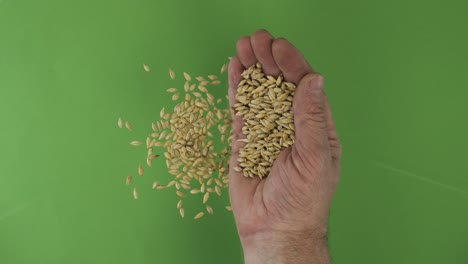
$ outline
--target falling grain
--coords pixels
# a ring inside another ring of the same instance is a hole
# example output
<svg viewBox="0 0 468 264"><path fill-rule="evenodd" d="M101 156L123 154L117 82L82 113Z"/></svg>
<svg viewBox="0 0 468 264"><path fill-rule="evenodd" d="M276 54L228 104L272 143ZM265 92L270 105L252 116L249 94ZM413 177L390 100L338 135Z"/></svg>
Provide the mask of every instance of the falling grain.
<svg viewBox="0 0 468 264"><path fill-rule="evenodd" d="M232 138L231 127L231 109L223 109L216 105L222 102L221 98L217 98L212 94L208 92L209 85L218 85L222 82L214 75L209 75L207 79L200 77L195 78L199 82L191 83L192 79L188 73L184 73L185 83L183 87L184 91L179 93L181 87L177 88L169 88L165 91L171 94L172 100L176 101L174 107L161 107L159 113L161 119L151 124L152 132L146 139L147 152L146 157L147 166L152 167L154 159L158 157L155 147L164 148L165 163L172 178L167 185L162 185L157 182L153 182L153 189L160 190L174 187L177 197L184 198L189 193L194 195L201 194L206 208L205 213L213 214L213 208L206 204L214 193L221 194L221 188L226 188L228 184L227 174L228 170L230 147L225 147L222 153L215 149L214 142L228 138ZM184 211L181 198L177 204L180 215L184 218ZM169 72L171 79L175 79L175 72L170 67ZM139 165L137 174L144 175L143 167ZM253 102L258 107L263 107L263 101ZM221 73L227 72L227 64L221 67ZM146 142L135 141L132 145L141 145ZM125 126L132 131L130 123L125 121ZM118 125L123 127L123 122L119 117ZM204 214L199 213L197 219L201 218ZM289 142L289 138L284 138L284 142ZM181 93L184 100L179 100ZM246 97L244 101L251 100ZM215 172L219 179L215 178ZM196 87L200 91L195 91Z"/></svg>
<svg viewBox="0 0 468 264"><path fill-rule="evenodd" d="M171 68L170 67L169 72L170 77L173 81L175 78L175 73L173 69Z"/></svg>
<svg viewBox="0 0 468 264"><path fill-rule="evenodd" d="M215 75L208 75L208 78L213 81L214 80L218 79L217 78L217 76Z"/></svg>
<svg viewBox="0 0 468 264"><path fill-rule="evenodd" d="M119 116L118 121L118 127L121 128L123 127L123 122L121 118Z"/></svg>
<svg viewBox="0 0 468 264"><path fill-rule="evenodd" d="M134 188L133 191L133 196L135 200L138 199L138 192L136 188Z"/></svg>
<svg viewBox="0 0 468 264"><path fill-rule="evenodd" d="M180 208L179 211L181 217L184 218L185 214L184 209L182 208Z"/></svg>
<svg viewBox="0 0 468 264"><path fill-rule="evenodd" d="M130 174L128 177L127 175L126 181L126 185L130 185L132 181L132 177Z"/></svg>
<svg viewBox="0 0 468 264"><path fill-rule="evenodd" d="M147 64L143 64L144 70L147 72L151 71L150 70L149 66Z"/></svg>
<svg viewBox="0 0 468 264"><path fill-rule="evenodd" d="M126 128L130 131L132 131L132 126L130 122L128 121L126 121L125 124Z"/></svg>
<svg viewBox="0 0 468 264"><path fill-rule="evenodd" d="M156 181L154 181L152 187L154 189L156 189L159 185L160 184Z"/></svg>
<svg viewBox="0 0 468 264"><path fill-rule="evenodd" d="M196 220L201 218L205 215L204 214L203 212L200 212L196 215L195 215L194 219Z"/></svg>
<svg viewBox="0 0 468 264"><path fill-rule="evenodd" d="M139 141L132 141L129 143L133 146L140 146L141 144L141 142Z"/></svg>
<svg viewBox="0 0 468 264"><path fill-rule="evenodd" d="M205 204L209 199L209 192L206 192L203 197L203 204Z"/></svg>
<svg viewBox="0 0 468 264"><path fill-rule="evenodd" d="M220 72L222 75L225 71L226 73L227 67L227 65L225 64L223 64L221 68Z"/></svg>
<svg viewBox="0 0 468 264"><path fill-rule="evenodd" d="M185 79L187 80L185 81L191 81L191 78L189 74L185 72L183 74Z"/></svg>
<svg viewBox="0 0 468 264"><path fill-rule="evenodd" d="M211 206L207 205L206 204L206 209L209 214L213 214L213 210Z"/></svg>

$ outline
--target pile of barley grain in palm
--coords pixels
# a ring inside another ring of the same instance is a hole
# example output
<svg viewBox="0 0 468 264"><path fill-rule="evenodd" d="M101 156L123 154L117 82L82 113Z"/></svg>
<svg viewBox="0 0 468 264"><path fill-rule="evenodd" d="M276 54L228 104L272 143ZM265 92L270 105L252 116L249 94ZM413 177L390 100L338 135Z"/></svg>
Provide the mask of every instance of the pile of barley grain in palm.
<svg viewBox="0 0 468 264"><path fill-rule="evenodd" d="M270 76L265 76L260 63L256 63L242 73L243 80L239 84L237 90L236 98L238 102L234 106L237 115L243 117L244 123L242 131L246 138L238 140L247 143L239 152L239 167L235 167L234 170L241 172L247 177L252 177L257 176L262 178L268 175L275 160L282 150L294 144L295 140L295 132L294 119L292 109L293 98L295 93L296 87L293 83L285 82L281 75L277 78Z"/></svg>
<svg viewBox="0 0 468 264"><path fill-rule="evenodd" d="M221 81L214 75L192 79L190 75L184 72L185 83L182 89L170 88L165 91L172 93L172 99L176 104L171 111L163 107L160 111L160 120L152 123L152 132L146 139L147 165L152 168L153 160L159 157L155 152L161 149L166 160L167 169L172 178L169 182L165 183L154 181L153 189L159 190L174 188L176 195L180 197L176 205L182 218L186 215L183 206L183 199L189 194L199 196L207 213L213 214L213 208L207 203L213 195L221 196L223 188L228 188L228 162L230 155L230 145L232 140L231 119L230 110L221 108L222 98L217 99L209 92L208 87L220 85ZM217 140L228 145L220 150L215 150L215 144ZM138 175L143 176L144 172L143 165L138 165ZM136 140L129 143L134 146L144 145L141 141ZM175 78L175 72L171 68L168 73L173 81ZM194 218L198 219L204 216L205 212L201 211L196 214ZM138 200L138 190L133 187L133 197ZM121 129L125 123L120 117L117 124ZM130 122L126 121L125 126L129 131L133 130ZM132 176L128 176L125 184L130 185L132 181ZM226 65L222 65L221 73L226 72ZM149 68L145 63L144 68L149 73ZM226 210L230 210L230 206L226 206ZM219 134L219 138L214 137Z"/></svg>

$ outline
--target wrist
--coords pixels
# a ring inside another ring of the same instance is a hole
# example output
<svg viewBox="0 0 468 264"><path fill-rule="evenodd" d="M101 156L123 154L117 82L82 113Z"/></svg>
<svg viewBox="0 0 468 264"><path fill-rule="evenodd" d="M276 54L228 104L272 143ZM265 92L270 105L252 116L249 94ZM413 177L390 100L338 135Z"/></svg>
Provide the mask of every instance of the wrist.
<svg viewBox="0 0 468 264"><path fill-rule="evenodd" d="M244 251L245 264L321 264L327 264L331 263L327 245L326 230L318 230L302 232L267 232L255 234L248 237L240 237Z"/></svg>

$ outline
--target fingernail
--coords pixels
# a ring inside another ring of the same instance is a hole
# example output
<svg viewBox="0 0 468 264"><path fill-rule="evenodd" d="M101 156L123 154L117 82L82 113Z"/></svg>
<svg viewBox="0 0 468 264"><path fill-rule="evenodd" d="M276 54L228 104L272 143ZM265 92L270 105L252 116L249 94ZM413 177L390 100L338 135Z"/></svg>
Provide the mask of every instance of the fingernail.
<svg viewBox="0 0 468 264"><path fill-rule="evenodd" d="M309 77L310 87L313 90L321 90L323 85L324 80L322 75L318 73L314 73Z"/></svg>

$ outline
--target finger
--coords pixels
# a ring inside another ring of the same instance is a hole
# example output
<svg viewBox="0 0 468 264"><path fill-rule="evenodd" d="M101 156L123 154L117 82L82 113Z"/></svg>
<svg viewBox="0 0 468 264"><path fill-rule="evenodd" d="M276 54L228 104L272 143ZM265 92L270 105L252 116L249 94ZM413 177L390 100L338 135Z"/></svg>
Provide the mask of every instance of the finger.
<svg viewBox="0 0 468 264"><path fill-rule="evenodd" d="M234 116L232 116L233 121L232 125L233 133L234 137L232 145L232 149L233 155L237 155L240 149L245 143L236 140L244 137L242 132L243 120L241 116L235 115L235 111L233 108L237 101L235 97L237 90L237 86L242 79L241 73L246 69L242 65L238 57L233 57L229 64L229 101L231 109L234 111Z"/></svg>
<svg viewBox="0 0 468 264"><path fill-rule="evenodd" d="M238 208L244 208L244 205L250 203L259 180L257 179L252 179L244 177L241 172L234 171L234 167L238 166L238 157L239 151L245 143L236 140L243 137L242 131L243 121L241 116L233 116L233 128L234 139L232 145L233 152L231 156L229 171L229 183L231 203L235 211ZM232 108L236 102L235 97L238 83L242 80L241 73L245 70L238 57L233 57L229 64L229 97L230 107Z"/></svg>
<svg viewBox="0 0 468 264"><path fill-rule="evenodd" d="M325 102L325 118L328 141L330 146L332 157L335 161L339 161L341 158L342 150L340 141L338 135L334 119L332 113L331 107L328 99L325 93L324 92Z"/></svg>
<svg viewBox="0 0 468 264"><path fill-rule="evenodd" d="M272 47L272 51L274 60L283 74L285 80L293 83L297 85L306 74L314 72L301 53L290 42L283 38L279 38L274 41Z"/></svg>
<svg viewBox="0 0 468 264"><path fill-rule="evenodd" d="M327 127L325 111L325 98L323 90L323 77L319 74L308 74L302 79L297 88L293 103L294 119L296 130L296 146L299 152L303 152L310 153L310 151L321 151L325 149L329 149L328 138L326 127Z"/></svg>
<svg viewBox="0 0 468 264"><path fill-rule="evenodd" d="M237 55L240 61L245 68L248 68L257 62L257 60L253 51L251 44L250 38L251 37L247 36L238 40L237 45Z"/></svg>
<svg viewBox="0 0 468 264"><path fill-rule="evenodd" d="M263 70L266 75L279 76L280 70L275 61L273 57L272 50L272 46L274 38L268 31L264 30L258 30L251 38L251 45L256 58L262 65Z"/></svg>

